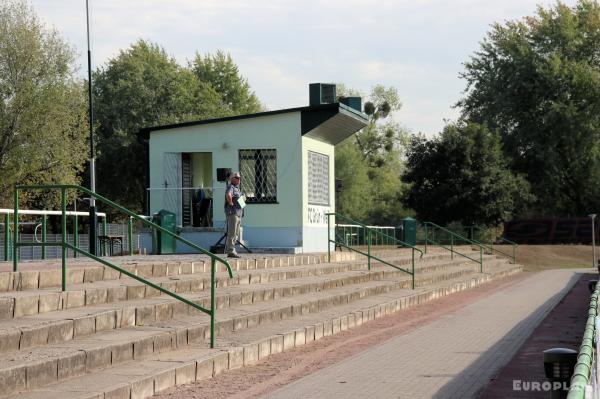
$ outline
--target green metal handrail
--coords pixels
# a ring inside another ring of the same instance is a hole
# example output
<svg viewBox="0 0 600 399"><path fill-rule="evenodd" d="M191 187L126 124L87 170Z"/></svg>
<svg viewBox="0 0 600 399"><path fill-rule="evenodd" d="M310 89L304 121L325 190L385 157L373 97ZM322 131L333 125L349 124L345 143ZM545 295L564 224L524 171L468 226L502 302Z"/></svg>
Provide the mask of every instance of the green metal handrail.
<svg viewBox="0 0 600 399"><path fill-rule="evenodd" d="M366 235L361 225L347 224L342 224L336 223L336 234L339 229L346 244L347 245L366 245ZM375 239L375 243L370 243L373 245L392 245L396 236L396 228L392 226L366 226L374 232L384 234L380 240ZM386 231L393 231L391 235L383 232Z"/></svg>
<svg viewBox="0 0 600 399"><path fill-rule="evenodd" d="M413 246L395 238L387 235L385 233L379 232L377 233L384 234L389 239L393 239L395 243L411 248L412 256L411 261L412 267L412 271L399 267L393 264L371 254L371 232L374 230L361 223L339 214L335 213L326 213L327 221L328 243L328 261L331 262L331 251L330 244L333 243L335 248L336 245L343 247L367 257L368 261L368 270L371 270L371 258L379 262L411 275L412 281L412 289L415 289L415 251L421 252L420 258L422 258L424 253L419 249ZM342 219L348 222L355 224L364 228L367 233L367 251L366 253L336 240L335 239L335 232L333 241L331 238L330 217L332 216Z"/></svg>
<svg viewBox="0 0 600 399"><path fill-rule="evenodd" d="M483 229L477 226L467 226L471 233L471 240L475 242L479 243L489 250L491 255L494 251L511 259L513 264L517 263L516 262L516 248L518 244L514 242L503 237L496 237L495 241L496 240L500 240L512 246L512 255L497 249L493 247L494 241L493 239L489 245L481 242L473 238L474 236L474 230L484 231Z"/></svg>
<svg viewBox="0 0 600 399"><path fill-rule="evenodd" d="M62 291L66 291L67 259L67 251L71 250L81 254L164 293L210 316L210 347L214 349L215 336L214 331L216 308L215 294L216 290L216 261L224 264L230 277L233 278L233 273L231 267L227 261L192 243L154 223L115 203L100 195L80 186L74 185L16 185L14 193L13 242L13 254L16 254L19 247L36 246L44 248L48 246L58 246L62 248ZM211 301L210 310L182 297L175 293L134 274L108 261L68 243L67 236L66 193L69 189L81 191L105 204L126 214L130 217L130 223L133 218L163 233L170 236L190 247L211 258L211 289L210 293ZM49 243L44 241L39 243L27 243L19 242L18 226L19 220L19 193L23 190L52 190L58 188L61 192L62 221L61 219L62 240L58 243ZM18 256L13 256L13 270L18 272Z"/></svg>
<svg viewBox="0 0 600 399"><path fill-rule="evenodd" d="M574 373L571 379L567 399L583 399L585 396L586 387L589 383L591 371L593 366L594 350L595 320L598 313L598 299L600 286L597 285L591 296L588 313L588 317L582 341L577 358L577 362L574 368Z"/></svg>
<svg viewBox="0 0 600 399"><path fill-rule="evenodd" d="M463 236L445 228L436 224L432 222L425 222L423 223L425 230L425 252L427 252L427 247L428 243L435 245L450 251L451 253L451 257L453 260L454 254L456 254L475 262L480 265L480 272L483 273L483 246ZM456 251L454 248L455 245L454 242L455 237L459 239L470 244L471 245L479 248L480 254L479 260L478 260L467 255ZM449 234L451 239L450 248L440 243L433 240L428 237L428 226L432 227L434 233L436 228L441 230Z"/></svg>
<svg viewBox="0 0 600 399"><path fill-rule="evenodd" d="M471 239L472 241L481 245L485 248L484 249L488 250L490 255L493 255L494 253L495 252L506 257L514 264L516 263L516 250L514 246L513 247L513 253L512 255L510 254L493 247L493 244L489 245L486 244L479 241L475 239Z"/></svg>
<svg viewBox="0 0 600 399"><path fill-rule="evenodd" d="M41 219L37 227L41 227L42 242L46 242L48 216L53 215L62 215L62 211L44 210L37 211L25 210L20 210L19 215L37 216L41 218ZM0 214L4 215L4 225L9 227L4 230L4 240L3 247L9 249L4 252L4 261L12 261L12 257L9 250L12 249L12 245L10 241L11 234L10 229L10 215L14 215L14 208L10 209L4 209L0 209ZM77 243L78 241L78 218L80 214L84 214L86 212L68 211L67 216L73 216L73 241ZM43 245L41 252L41 259L43 260L47 259L47 254L46 247ZM96 214L105 221L106 217L105 213L100 212ZM132 242L131 231L128 237L129 242ZM73 256L76 258L79 254L73 250ZM132 255L132 248L130 245L130 255ZM104 221L102 226L107 226Z"/></svg>

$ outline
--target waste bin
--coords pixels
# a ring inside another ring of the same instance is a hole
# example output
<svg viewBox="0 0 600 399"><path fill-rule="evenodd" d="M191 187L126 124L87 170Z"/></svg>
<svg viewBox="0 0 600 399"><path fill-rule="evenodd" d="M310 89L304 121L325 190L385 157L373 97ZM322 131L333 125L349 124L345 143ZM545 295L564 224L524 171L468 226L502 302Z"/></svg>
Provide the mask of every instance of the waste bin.
<svg viewBox="0 0 600 399"><path fill-rule="evenodd" d="M155 230L155 236L153 242L153 254L171 254L176 252L176 242L175 238L167 234L165 234L160 231ZM176 234L176 215L164 209L153 215L153 222L163 228L175 234Z"/></svg>
<svg viewBox="0 0 600 399"><path fill-rule="evenodd" d="M416 245L417 221L411 217L407 217L402 220L402 241L407 244L414 246Z"/></svg>

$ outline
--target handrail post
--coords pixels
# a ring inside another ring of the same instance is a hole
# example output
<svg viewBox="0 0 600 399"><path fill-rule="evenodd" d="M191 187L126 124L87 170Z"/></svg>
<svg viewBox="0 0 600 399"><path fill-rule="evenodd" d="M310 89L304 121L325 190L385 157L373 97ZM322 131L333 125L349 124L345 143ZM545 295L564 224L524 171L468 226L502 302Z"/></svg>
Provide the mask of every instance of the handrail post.
<svg viewBox="0 0 600 399"><path fill-rule="evenodd" d="M412 249L412 288L414 291L415 287L415 251L413 247Z"/></svg>
<svg viewBox="0 0 600 399"><path fill-rule="evenodd" d="M14 272L18 271L19 254L18 243L19 239L18 230L18 224L19 216L18 212L19 208L19 189L15 188L14 194L14 198L13 231L13 270Z"/></svg>
<svg viewBox="0 0 600 399"><path fill-rule="evenodd" d="M62 244L61 248L62 252L62 292L66 291L66 277L67 269L66 271L67 253L67 229L66 206L66 189L61 187L61 197L62 217L62 221L61 225L62 229Z"/></svg>
<svg viewBox="0 0 600 399"><path fill-rule="evenodd" d="M9 255L10 235L9 225L10 223L10 216L7 212L4 216L4 261L9 261Z"/></svg>
<svg viewBox="0 0 600 399"><path fill-rule="evenodd" d="M133 236L133 218L131 217L129 217L128 222L128 239L129 255L132 256L133 254L133 240L132 242Z"/></svg>
<svg viewBox="0 0 600 399"><path fill-rule="evenodd" d="M211 296L210 327L210 348L214 348L215 336L215 308L216 310L215 295L216 285L215 276L216 262L213 257L211 260L211 290L210 294Z"/></svg>
<svg viewBox="0 0 600 399"><path fill-rule="evenodd" d="M369 228L367 231L367 236L368 254L368 270L371 270L371 231Z"/></svg>
<svg viewBox="0 0 600 399"><path fill-rule="evenodd" d="M516 264L516 245L513 244L513 264Z"/></svg>
<svg viewBox="0 0 600 399"><path fill-rule="evenodd" d="M451 234L450 236L451 238L451 259L453 259L454 255L454 249L453 251L454 241L454 235Z"/></svg>
<svg viewBox="0 0 600 399"><path fill-rule="evenodd" d="M78 248L79 244L78 229L79 229L78 224L78 217L76 213L74 216L74 223L73 230L74 228L73 235L73 243L74 247ZM75 250L73 250L73 257L76 258L79 256L78 252Z"/></svg>
<svg viewBox="0 0 600 399"><path fill-rule="evenodd" d="M483 249L484 248L480 247L480 273L483 273Z"/></svg>
<svg viewBox="0 0 600 399"><path fill-rule="evenodd" d="M330 244L331 246L330 229L330 218L331 214L328 213L327 216L327 234L328 238L327 245L328 259L328 263L332 262L331 261L331 251Z"/></svg>
<svg viewBox="0 0 600 399"><path fill-rule="evenodd" d="M107 216L104 216L102 220L102 228L103 234L104 236L108 235L107 220ZM106 243L104 243L102 247L102 252L103 256L107 256L108 251L107 253Z"/></svg>
<svg viewBox="0 0 600 399"><path fill-rule="evenodd" d="M42 233L41 237L42 239L42 243L46 243L47 235L47 215L43 215L42 218ZM41 251L41 259L44 260L47 258L47 248L46 246L42 246Z"/></svg>
<svg viewBox="0 0 600 399"><path fill-rule="evenodd" d="M428 235L428 228L427 223L424 224L425 230L425 245L424 252L427 253Z"/></svg>

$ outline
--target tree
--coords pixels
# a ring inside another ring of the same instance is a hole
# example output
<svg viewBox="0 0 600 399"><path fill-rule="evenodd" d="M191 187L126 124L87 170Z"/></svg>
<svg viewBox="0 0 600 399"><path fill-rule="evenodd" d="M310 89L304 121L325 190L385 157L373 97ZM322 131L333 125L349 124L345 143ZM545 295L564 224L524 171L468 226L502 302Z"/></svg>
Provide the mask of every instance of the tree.
<svg viewBox="0 0 600 399"><path fill-rule="evenodd" d="M343 191L336 198L336 212L355 220L360 221L366 221L372 208L372 186L367 173L369 168L362 155L355 144L353 140L346 140L335 147L335 164L336 178L341 179L343 183Z"/></svg>
<svg viewBox="0 0 600 399"><path fill-rule="evenodd" d="M56 31L47 29L38 19L26 1L8 0L0 3L0 202L8 206L11 202L12 185L17 184L48 184L52 183L77 184L86 158L86 102L81 83L74 79L74 52ZM24 193L24 203L35 201L42 206L52 206L52 195L36 193Z"/></svg>
<svg viewBox="0 0 600 399"><path fill-rule="evenodd" d="M465 97L457 104L463 108L462 120L483 123L500 132L504 149L510 160L511 168L518 173L523 173L532 185L538 199L535 205L537 211L547 214L583 214L600 207L600 107L600 7L596 1L581 0L572 9L559 2L554 7L546 9L539 7L536 15L523 20L494 25L481 45L481 49L466 64L462 77L468 82Z"/></svg>
<svg viewBox="0 0 600 399"><path fill-rule="evenodd" d="M218 50L214 55L208 54L201 56L198 52L191 66L194 73L200 81L207 83L218 93L227 111L224 112L231 115L236 115L254 113L261 111L261 105L246 79L240 75L239 69L232 59L230 55Z"/></svg>
<svg viewBox="0 0 600 399"><path fill-rule="evenodd" d="M98 187L100 192L121 204L137 212L142 212L146 197L148 161L148 147L147 140L138 134L141 128L146 127L228 115L230 110L222 103L220 94L209 84L199 81L192 71L181 66L158 45L140 40L111 60L95 73L94 93L97 119L98 147Z"/></svg>
<svg viewBox="0 0 600 399"><path fill-rule="evenodd" d="M344 189L336 199L339 212L356 220L372 224L389 225L396 225L408 212L402 208L400 199L403 194L404 186L401 180L403 165L402 155L408 134L393 118L392 113L402 108L396 88L391 87L387 88L381 85L375 85L364 105L364 112L370 117L366 127L336 147L336 177L344 179ZM356 91L350 90L343 85L338 85L338 94L340 98L359 95Z"/></svg>
<svg viewBox="0 0 600 399"><path fill-rule="evenodd" d="M392 113L401 109L401 103L396 89L392 87L386 88L381 85L376 85L372 90L367 101L364 103L364 111L369 117L369 124L354 136L356 143L364 158L372 168L381 168L386 162L399 158L398 151L406 140L407 134L392 117ZM342 93L346 89L342 87Z"/></svg>
<svg viewBox="0 0 600 399"><path fill-rule="evenodd" d="M466 225L478 225L495 226L503 221L510 219L515 212L519 212L531 198L528 183L520 176L516 176L507 169L507 162L502 151L499 137L484 126L471 123L469 124L451 124L445 127L440 136L430 140L421 135L413 136L407 154L407 169L402 179L411 186L404 198L405 205L415 210L419 219L430 221L443 225L453 222L461 222Z"/></svg>

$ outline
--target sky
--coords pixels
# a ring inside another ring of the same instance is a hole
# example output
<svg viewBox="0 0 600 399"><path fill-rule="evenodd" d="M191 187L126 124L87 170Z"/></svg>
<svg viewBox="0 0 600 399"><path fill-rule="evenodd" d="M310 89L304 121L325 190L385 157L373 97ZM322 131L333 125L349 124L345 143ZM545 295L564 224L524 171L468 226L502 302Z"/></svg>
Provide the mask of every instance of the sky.
<svg viewBox="0 0 600 399"><path fill-rule="evenodd" d="M464 64L476 50L493 23L519 19L535 13L537 5L552 6L554 1L542 0L255 0L90 0L93 69L102 66L139 39L149 40L162 46L183 65L198 52L202 54L220 49L230 53L262 103L270 110L308 105L308 84L316 82L340 82L367 95L375 84L396 87L403 104L402 109L394 115L395 120L414 133L421 132L429 136L438 133L444 125L444 120L456 120L460 111L452 106L461 98L466 83L459 76ZM87 74L85 0L29 0L37 15L51 28L58 30L77 50L81 77ZM567 5L574 5L576 0L564 0Z"/></svg>

